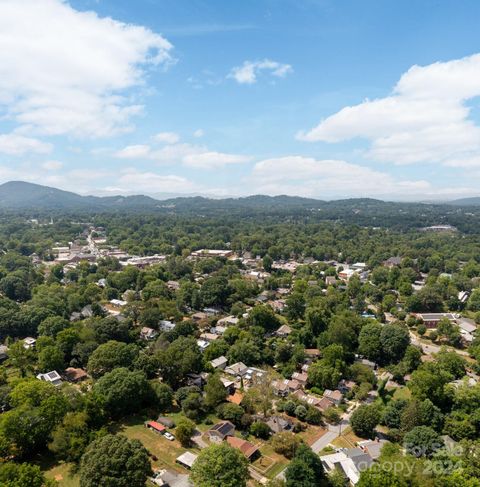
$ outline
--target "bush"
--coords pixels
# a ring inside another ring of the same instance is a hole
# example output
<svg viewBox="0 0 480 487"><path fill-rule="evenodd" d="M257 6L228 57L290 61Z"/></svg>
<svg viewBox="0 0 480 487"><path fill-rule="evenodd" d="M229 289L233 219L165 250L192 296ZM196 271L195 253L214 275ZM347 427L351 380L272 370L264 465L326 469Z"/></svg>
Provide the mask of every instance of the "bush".
<svg viewBox="0 0 480 487"><path fill-rule="evenodd" d="M265 423L257 421L253 423L250 427L250 433L257 438L265 439L265 440L269 438L270 434L270 430L269 426Z"/></svg>
<svg viewBox="0 0 480 487"><path fill-rule="evenodd" d="M426 335L425 334L428 328L423 324L421 324L417 326L417 331L420 336Z"/></svg>
<svg viewBox="0 0 480 487"><path fill-rule="evenodd" d="M304 421L307 415L307 411L306 407L302 405L298 405L295 409L295 415L299 420Z"/></svg>
<svg viewBox="0 0 480 487"><path fill-rule="evenodd" d="M290 400L283 404L283 411L287 414L291 416L295 415L296 407L297 407L294 401Z"/></svg>
<svg viewBox="0 0 480 487"><path fill-rule="evenodd" d="M301 443L301 439L293 433L287 432L276 433L270 440L272 448L275 452L284 456L289 459L293 458L296 450Z"/></svg>

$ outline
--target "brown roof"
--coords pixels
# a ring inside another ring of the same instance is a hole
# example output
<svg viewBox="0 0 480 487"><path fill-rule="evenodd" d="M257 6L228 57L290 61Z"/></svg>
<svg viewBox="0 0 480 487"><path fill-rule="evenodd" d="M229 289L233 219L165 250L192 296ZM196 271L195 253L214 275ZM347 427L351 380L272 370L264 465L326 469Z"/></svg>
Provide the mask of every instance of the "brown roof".
<svg viewBox="0 0 480 487"><path fill-rule="evenodd" d="M305 349L304 351L305 355L310 356L319 356L320 354L320 350L318 349Z"/></svg>
<svg viewBox="0 0 480 487"><path fill-rule="evenodd" d="M242 401L244 396L240 392L236 391L235 392L233 395L229 395L227 398L227 401L235 404L240 405Z"/></svg>
<svg viewBox="0 0 480 487"><path fill-rule="evenodd" d="M227 441L229 445L239 450L244 454L246 458L250 458L258 449L258 446L254 445L247 441L237 437L229 436L231 437L227 437Z"/></svg>
<svg viewBox="0 0 480 487"><path fill-rule="evenodd" d="M70 381L75 381L83 379L87 377L89 377L88 376L87 372L80 368L76 368L70 367L65 370L65 377Z"/></svg>

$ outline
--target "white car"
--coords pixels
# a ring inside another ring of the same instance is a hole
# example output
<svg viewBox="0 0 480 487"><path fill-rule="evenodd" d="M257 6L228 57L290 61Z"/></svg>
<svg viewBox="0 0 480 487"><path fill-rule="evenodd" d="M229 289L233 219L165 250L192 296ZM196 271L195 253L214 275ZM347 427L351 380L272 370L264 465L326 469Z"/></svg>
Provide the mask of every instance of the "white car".
<svg viewBox="0 0 480 487"><path fill-rule="evenodd" d="M170 441L173 441L175 438L171 433L167 432L165 432L164 435L165 438Z"/></svg>

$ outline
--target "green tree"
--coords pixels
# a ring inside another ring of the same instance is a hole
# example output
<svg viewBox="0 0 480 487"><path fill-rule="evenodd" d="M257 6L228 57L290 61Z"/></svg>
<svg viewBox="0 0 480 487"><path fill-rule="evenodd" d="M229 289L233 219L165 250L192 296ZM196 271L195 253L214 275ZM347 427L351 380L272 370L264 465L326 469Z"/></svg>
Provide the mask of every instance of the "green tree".
<svg viewBox="0 0 480 487"><path fill-rule="evenodd" d="M177 438L180 442L182 446L186 447L190 446L191 439L195 432L196 427L194 422L186 418L181 418L177 423L176 427L175 432Z"/></svg>
<svg viewBox="0 0 480 487"><path fill-rule="evenodd" d="M69 462L78 462L83 454L90 440L89 428L87 423L88 417L85 412L70 412L65 415L62 421L55 429L52 434L52 440L48 446L51 451L60 459Z"/></svg>
<svg viewBox="0 0 480 487"><path fill-rule="evenodd" d="M386 363L392 363L400 361L403 357L410 342L410 339L408 330L404 325L394 324L385 325L382 329L380 336L380 344L382 351L382 357Z"/></svg>
<svg viewBox="0 0 480 487"><path fill-rule="evenodd" d="M106 373L111 371L116 368L121 367L129 367L138 355L138 349L135 345L114 341L113 340L99 346L93 352L88 360L87 369L90 374L95 378L100 377Z"/></svg>
<svg viewBox="0 0 480 487"><path fill-rule="evenodd" d="M241 452L224 443L219 445L212 445L202 450L192 468L191 479L196 487L244 487L249 477L247 460Z"/></svg>
<svg viewBox="0 0 480 487"><path fill-rule="evenodd" d="M250 427L250 433L257 438L260 438L265 440L269 438L270 434L270 430L269 426L265 423L260 421L255 421Z"/></svg>
<svg viewBox="0 0 480 487"><path fill-rule="evenodd" d="M365 438L373 438L375 429L380 420L380 414L376 405L360 405L352 414L350 421L351 426L354 432L359 436Z"/></svg>
<svg viewBox="0 0 480 487"><path fill-rule="evenodd" d="M228 394L228 392L220 378L220 374L212 374L208 379L204 389L206 395L205 398L205 404L209 407L214 408L219 404L225 401Z"/></svg>
<svg viewBox="0 0 480 487"><path fill-rule="evenodd" d="M416 426L405 435L404 440L404 445L407 452L417 457L424 456L430 457L432 455L443 446L443 442L438 433L428 426Z"/></svg>
<svg viewBox="0 0 480 487"><path fill-rule="evenodd" d="M93 388L94 395L99 399L104 408L111 417L118 418L122 416L139 410L147 399L151 399L151 390L148 382L142 371L130 371L125 368L117 368L112 371L107 373L96 382Z"/></svg>
<svg viewBox="0 0 480 487"><path fill-rule="evenodd" d="M375 466L367 470L361 472L360 478L357 484L357 487L406 487L409 485L405 479L394 472L384 469L380 466Z"/></svg>
<svg viewBox="0 0 480 487"><path fill-rule="evenodd" d="M25 377L29 371L33 370L33 364L35 357L35 355L32 349L26 349L22 341L18 341L9 347L8 358L8 364L13 367L18 369L20 371L21 377Z"/></svg>
<svg viewBox="0 0 480 487"><path fill-rule="evenodd" d="M382 349L380 337L382 330L382 326L376 322L371 322L362 327L359 336L359 347L358 349L359 353L368 359L378 363L382 355Z"/></svg>
<svg viewBox="0 0 480 487"><path fill-rule="evenodd" d="M82 457L79 470L81 487L144 487L148 476L153 474L148 453L139 440L131 440L121 435L107 435L92 442Z"/></svg>
<svg viewBox="0 0 480 487"><path fill-rule="evenodd" d="M303 444L301 444L297 449L293 458L287 467L285 473L286 487L316 487L327 484L323 466L319 456L314 453L311 448Z"/></svg>
<svg viewBox="0 0 480 487"><path fill-rule="evenodd" d="M54 487L57 483L46 479L38 466L31 465L27 463L23 463L19 464L11 462L7 462L0 465L0 486L5 487Z"/></svg>
<svg viewBox="0 0 480 487"><path fill-rule="evenodd" d="M48 346L44 348L39 352L38 357L38 366L41 372L48 372L54 370L58 372L62 372L65 367L65 359L64 354L58 347L54 345L55 346Z"/></svg>
<svg viewBox="0 0 480 487"><path fill-rule="evenodd" d="M177 388L185 378L188 373L196 373L200 371L202 367L202 356L195 338L191 337L180 337L175 340L164 350L158 353L160 373L164 381L168 383L171 387Z"/></svg>

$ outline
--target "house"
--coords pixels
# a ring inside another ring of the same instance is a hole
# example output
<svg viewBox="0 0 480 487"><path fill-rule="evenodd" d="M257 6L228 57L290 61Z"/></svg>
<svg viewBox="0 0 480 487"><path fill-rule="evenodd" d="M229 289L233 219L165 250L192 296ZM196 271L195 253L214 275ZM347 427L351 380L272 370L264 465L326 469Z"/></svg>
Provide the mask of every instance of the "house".
<svg viewBox="0 0 480 487"><path fill-rule="evenodd" d="M275 395L282 397L287 397L289 393L289 389L286 383L288 381L283 381L277 380L279 381L273 381L272 384L272 388Z"/></svg>
<svg viewBox="0 0 480 487"><path fill-rule="evenodd" d="M231 325L237 325L240 319L232 315L229 316L225 317L218 320L217 322L217 326L225 326L227 327Z"/></svg>
<svg viewBox="0 0 480 487"><path fill-rule="evenodd" d="M248 441L243 439L232 436L226 438L228 444L234 448L238 449L249 461L252 461L259 456L259 450L258 446L254 445Z"/></svg>
<svg viewBox="0 0 480 487"><path fill-rule="evenodd" d="M159 330L162 331L167 332L171 331L175 328L176 324L168 320L160 320L159 323Z"/></svg>
<svg viewBox="0 0 480 487"><path fill-rule="evenodd" d="M385 440L381 439L377 439L373 440L369 440L358 442L358 446L374 460L377 460L380 456L381 450L386 443L389 443Z"/></svg>
<svg viewBox="0 0 480 487"><path fill-rule="evenodd" d="M211 343L207 341L202 339L198 339L197 342L198 347L199 347L201 352L203 352L210 344Z"/></svg>
<svg viewBox="0 0 480 487"><path fill-rule="evenodd" d="M156 472L152 478L150 478L151 482L155 485L162 487L193 487L193 484L190 482L189 475L185 474L180 474L172 470L163 469Z"/></svg>
<svg viewBox="0 0 480 487"><path fill-rule="evenodd" d="M242 377L247 374L248 368L246 365L241 362L238 362L234 364L225 368L225 373L230 374L228 375L238 376Z"/></svg>
<svg viewBox="0 0 480 487"><path fill-rule="evenodd" d="M202 312L197 312L193 314L192 313L191 318L195 321L203 321L207 319L208 319L208 315L206 313Z"/></svg>
<svg viewBox="0 0 480 487"><path fill-rule="evenodd" d="M229 250L221 250L203 249L199 249L201 250L194 251L191 253L191 257L195 258L199 258L220 257L227 258L233 256L233 251Z"/></svg>
<svg viewBox="0 0 480 487"><path fill-rule="evenodd" d="M353 389L355 386L356 385L354 381L342 379L339 384L338 386L338 390L344 394L345 394Z"/></svg>
<svg viewBox="0 0 480 487"><path fill-rule="evenodd" d="M334 403L327 398L326 397L322 397L315 406L318 409L323 412L330 408L330 407L334 407Z"/></svg>
<svg viewBox="0 0 480 487"><path fill-rule="evenodd" d="M439 321L445 318L452 322L452 323L456 323L456 317L451 313L418 313L414 315L418 319L422 320L424 325L428 328L437 328Z"/></svg>
<svg viewBox="0 0 480 487"><path fill-rule="evenodd" d="M155 339L158 335L158 332L155 330L151 328L147 327L143 327L141 330L140 335L141 339L147 340L147 341Z"/></svg>
<svg viewBox="0 0 480 487"><path fill-rule="evenodd" d="M224 421L219 423L218 423L211 428L206 432L206 436L210 439L209 440L215 443L220 443L225 440L229 436L233 436L235 432L235 426L229 421Z"/></svg>
<svg viewBox="0 0 480 487"><path fill-rule="evenodd" d="M200 339L201 339L209 343L218 339L219 337L219 335L211 333L205 332L200 335Z"/></svg>
<svg viewBox="0 0 480 487"><path fill-rule="evenodd" d="M224 370L226 367L228 363L227 357L221 356L209 362L214 369L217 369Z"/></svg>
<svg viewBox="0 0 480 487"><path fill-rule="evenodd" d="M279 416L271 416L266 422L273 434L288 431L292 431L293 425L291 421Z"/></svg>
<svg viewBox="0 0 480 487"><path fill-rule="evenodd" d="M286 337L292 333L292 331L291 327L285 324L281 326L276 330L275 334L280 337Z"/></svg>
<svg viewBox="0 0 480 487"><path fill-rule="evenodd" d="M55 386L59 386L63 383L62 382L60 374L56 371L51 371L47 373L41 373L37 375L37 379L45 381L50 383L54 385Z"/></svg>
<svg viewBox="0 0 480 487"><path fill-rule="evenodd" d="M325 390L323 396L334 404L338 406L341 402L343 398L343 397L342 393L338 390L327 390L329 389Z"/></svg>
<svg viewBox="0 0 480 487"><path fill-rule="evenodd" d="M114 299L110 300L110 302L111 305L116 308L120 308L125 306L128 304L127 301L118 299Z"/></svg>
<svg viewBox="0 0 480 487"><path fill-rule="evenodd" d="M224 377L220 377L220 380L223 384L225 388L228 392L231 395L235 393L235 382Z"/></svg>
<svg viewBox="0 0 480 487"><path fill-rule="evenodd" d="M176 281L171 280L167 281L167 287L172 290L176 291L180 289L180 283L177 281Z"/></svg>
<svg viewBox="0 0 480 487"><path fill-rule="evenodd" d="M369 468L373 464L373 459L359 448L353 448L328 455L320 456L320 459L326 471L331 472L335 470L340 470L349 480L352 485L354 485L358 482L361 472Z"/></svg>
<svg viewBox="0 0 480 487"><path fill-rule="evenodd" d="M306 358L311 359L315 359L319 357L320 357L320 350L317 348L313 349L305 349L304 352Z"/></svg>
<svg viewBox="0 0 480 487"><path fill-rule="evenodd" d="M325 283L327 286L331 285L335 285L337 281L335 277L333 276L326 276L325 279Z"/></svg>
<svg viewBox="0 0 480 487"><path fill-rule="evenodd" d="M394 256L396 257L390 257L390 258L383 262L383 266L387 267L388 268L392 268L398 266L400 266L402 262L402 258L398 256Z"/></svg>
<svg viewBox="0 0 480 487"><path fill-rule="evenodd" d="M3 361L7 359L8 357L8 347L5 345L0 345L0 361Z"/></svg>
<svg viewBox="0 0 480 487"><path fill-rule="evenodd" d="M70 367L65 370L64 375L67 381L76 383L84 380L89 377L88 376L87 372L80 368L76 368Z"/></svg>
<svg viewBox="0 0 480 487"><path fill-rule="evenodd" d="M294 372L292 375L292 380L295 380L299 382L303 387L307 384L308 380L308 374L304 372Z"/></svg>
<svg viewBox="0 0 480 487"><path fill-rule="evenodd" d="M186 451L178 457L176 459L176 463L177 463L190 470L198 457L198 455L188 451Z"/></svg>
<svg viewBox="0 0 480 487"><path fill-rule="evenodd" d="M287 379L283 380L276 380L272 382L272 387L275 394L281 397L285 397L292 393L296 392L302 388L301 384L297 380L293 379L290 380Z"/></svg>
<svg viewBox="0 0 480 487"><path fill-rule="evenodd" d="M164 426L168 428L174 428L175 426L175 422L171 419L167 417L163 416L159 416L157 419L157 423L159 423Z"/></svg>
<svg viewBox="0 0 480 487"><path fill-rule="evenodd" d="M166 427L162 424L158 422L154 421L148 421L146 422L145 423L145 427L157 433L162 434L165 432L166 432Z"/></svg>
<svg viewBox="0 0 480 487"><path fill-rule="evenodd" d="M355 274L355 270L351 269L344 269L338 273L338 277L342 280L345 281L349 281L351 277Z"/></svg>
<svg viewBox="0 0 480 487"><path fill-rule="evenodd" d="M25 349L30 349L34 348L36 343L36 339L31 337L27 337L23 340L24 344L25 345L23 345Z"/></svg>

